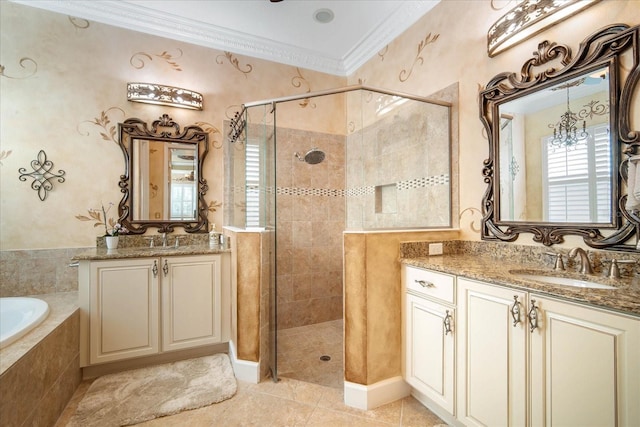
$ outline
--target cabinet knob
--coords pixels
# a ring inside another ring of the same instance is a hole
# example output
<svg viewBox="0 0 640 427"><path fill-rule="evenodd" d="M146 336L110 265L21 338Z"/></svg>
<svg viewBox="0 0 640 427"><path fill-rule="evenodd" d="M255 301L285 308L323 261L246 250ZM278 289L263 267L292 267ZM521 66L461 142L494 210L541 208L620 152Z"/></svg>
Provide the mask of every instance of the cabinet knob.
<svg viewBox="0 0 640 427"><path fill-rule="evenodd" d="M157 260L154 260L154 264L152 270L154 278L155 277L157 277L158 271Z"/></svg>

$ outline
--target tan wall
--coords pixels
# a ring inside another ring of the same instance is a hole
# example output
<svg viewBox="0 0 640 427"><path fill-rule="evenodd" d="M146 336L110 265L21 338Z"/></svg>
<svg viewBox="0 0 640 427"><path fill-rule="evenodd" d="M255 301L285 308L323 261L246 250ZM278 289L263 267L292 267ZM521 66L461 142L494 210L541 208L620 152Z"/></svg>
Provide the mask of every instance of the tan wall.
<svg viewBox="0 0 640 427"><path fill-rule="evenodd" d="M224 177L223 151L230 148L222 131L224 121L230 119L243 103L345 86L346 78L234 54L227 55L222 51L132 31L2 0L0 8L0 63L4 69L0 77L0 184L0 250L92 247L103 230L75 217L87 214L87 209L119 202L122 197L117 181L124 170L123 156L117 142L117 123L135 117L150 123L166 113L182 126L198 124L209 132L210 149L202 174L210 187L205 198L210 207L208 219L211 223L222 224ZM204 97L204 111L196 111L128 102L126 96L126 83L138 81L171 85L199 91ZM30 181L20 183L17 170L22 167L28 168L41 149L54 164L54 171L64 170L66 180L62 183L54 182L54 189L43 203L30 187ZM316 108L292 105L293 113L279 118L279 126L321 129L336 116L344 118L344 109L322 108L331 100L319 99ZM115 207L109 216L115 216Z"/></svg>
<svg viewBox="0 0 640 427"><path fill-rule="evenodd" d="M399 243L405 241L438 241L459 239L458 231L440 231L422 232L411 232L346 233L344 237L345 271L345 287L344 291L345 305L344 323L345 333L344 339L345 345L345 379L351 382L368 385L396 376L401 375L401 323L402 319L399 250Z"/></svg>
<svg viewBox="0 0 640 427"><path fill-rule="evenodd" d="M600 28L617 23L640 25L640 0L605 0L492 58L487 56L487 31L492 24L514 6L515 1L501 0L444 0L378 53L348 78L351 85L361 81L369 85L422 96L426 96L455 83L459 84L460 107L459 123L460 151L455 161L459 162L459 185L460 209L453 214L460 218L461 237L468 240L480 240L481 200L487 187L482 178L482 163L489 153L486 133L478 118L478 92L496 75L503 72L519 73L525 61L531 58L539 43L545 40L569 45L575 54L581 41ZM580 237L568 237L564 246L585 246ZM632 129L640 129L640 108L634 108ZM536 245L529 235L522 235L516 243ZM639 106L640 89L635 102ZM623 64L623 68L629 68L631 64Z"/></svg>
<svg viewBox="0 0 640 427"><path fill-rule="evenodd" d="M260 361L261 303L261 266L261 238L260 233L242 233L235 234L235 240L231 243L235 245L236 251L237 309L236 321L237 325L237 359L256 362Z"/></svg>

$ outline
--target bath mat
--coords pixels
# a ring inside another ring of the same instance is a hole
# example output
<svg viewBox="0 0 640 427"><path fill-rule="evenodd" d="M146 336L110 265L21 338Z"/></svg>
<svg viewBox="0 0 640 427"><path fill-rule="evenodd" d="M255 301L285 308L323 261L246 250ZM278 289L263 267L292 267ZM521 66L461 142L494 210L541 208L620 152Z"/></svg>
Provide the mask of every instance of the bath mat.
<svg viewBox="0 0 640 427"><path fill-rule="evenodd" d="M67 427L114 426L126 426L192 409L199 408L231 398L236 393L237 383L228 357L225 353L197 358L166 364L106 375L97 379L92 383L69 422Z"/></svg>

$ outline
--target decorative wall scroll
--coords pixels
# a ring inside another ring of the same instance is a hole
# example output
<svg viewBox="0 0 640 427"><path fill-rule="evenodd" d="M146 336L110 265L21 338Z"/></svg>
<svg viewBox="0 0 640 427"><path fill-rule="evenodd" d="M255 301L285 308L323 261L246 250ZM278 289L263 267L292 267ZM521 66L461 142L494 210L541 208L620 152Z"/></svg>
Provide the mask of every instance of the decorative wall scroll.
<svg viewBox="0 0 640 427"><path fill-rule="evenodd" d="M19 168L18 172L20 173L19 180L25 182L29 177L34 180L31 184L31 188L36 191L41 201L45 200L48 194L48 192L53 190L53 179L57 179L59 183L62 183L66 180L64 179L65 171L59 170L57 174L52 173L50 169L53 169L53 162L48 160L44 150L40 150L36 159L31 161L31 166L34 172L27 172L27 169L23 168Z"/></svg>

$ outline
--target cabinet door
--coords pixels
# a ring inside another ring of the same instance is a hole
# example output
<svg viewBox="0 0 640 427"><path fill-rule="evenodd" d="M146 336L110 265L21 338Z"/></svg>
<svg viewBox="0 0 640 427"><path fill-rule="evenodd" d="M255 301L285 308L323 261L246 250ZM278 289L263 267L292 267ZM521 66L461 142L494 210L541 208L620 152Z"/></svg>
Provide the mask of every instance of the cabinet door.
<svg viewBox="0 0 640 427"><path fill-rule="evenodd" d="M162 259L162 313L163 335L162 350L168 351L221 342L221 287L220 268L221 258L218 254L209 256L173 257Z"/></svg>
<svg viewBox="0 0 640 427"><path fill-rule="evenodd" d="M411 294L407 294L405 309L405 379L410 385L454 415L454 364L453 309Z"/></svg>
<svg viewBox="0 0 640 427"><path fill-rule="evenodd" d="M497 287L479 282L458 278L458 315L457 323L458 379L457 388L458 404L457 409L458 419L467 426L512 426L525 425L527 402L526 372L525 293L510 289Z"/></svg>
<svg viewBox="0 0 640 427"><path fill-rule="evenodd" d="M124 260L92 262L90 269L90 363L94 364L158 353L158 288L157 259L136 259L134 260Z"/></svg>
<svg viewBox="0 0 640 427"><path fill-rule="evenodd" d="M540 320L538 328L531 335L531 360L532 426L640 426L640 320L533 295L531 299L536 301Z"/></svg>

